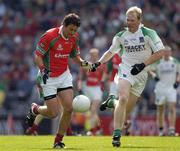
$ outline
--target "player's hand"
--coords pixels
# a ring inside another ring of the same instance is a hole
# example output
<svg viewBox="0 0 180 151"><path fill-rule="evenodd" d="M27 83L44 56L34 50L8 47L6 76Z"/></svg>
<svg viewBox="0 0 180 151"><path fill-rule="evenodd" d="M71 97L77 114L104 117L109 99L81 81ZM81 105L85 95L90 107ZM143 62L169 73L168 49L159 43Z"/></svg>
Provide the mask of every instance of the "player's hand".
<svg viewBox="0 0 180 151"><path fill-rule="evenodd" d="M90 63L87 61L85 60L81 62L81 67L84 69L90 70Z"/></svg>
<svg viewBox="0 0 180 151"><path fill-rule="evenodd" d="M91 65L90 70L91 72L95 72L99 65L100 67L101 63L100 62L96 62L92 64Z"/></svg>
<svg viewBox="0 0 180 151"><path fill-rule="evenodd" d="M177 89L179 85L179 83L180 82L176 81L173 86L176 90Z"/></svg>
<svg viewBox="0 0 180 151"><path fill-rule="evenodd" d="M136 75L140 73L145 67L145 64L143 63L139 64L137 64L133 65L131 71L130 71L132 75Z"/></svg>
<svg viewBox="0 0 180 151"><path fill-rule="evenodd" d="M41 74L43 81L44 84L46 84L46 82L49 77L49 72L51 72L47 69L45 68L41 70Z"/></svg>
<svg viewBox="0 0 180 151"><path fill-rule="evenodd" d="M160 79L156 76L155 75L154 79L157 83Z"/></svg>

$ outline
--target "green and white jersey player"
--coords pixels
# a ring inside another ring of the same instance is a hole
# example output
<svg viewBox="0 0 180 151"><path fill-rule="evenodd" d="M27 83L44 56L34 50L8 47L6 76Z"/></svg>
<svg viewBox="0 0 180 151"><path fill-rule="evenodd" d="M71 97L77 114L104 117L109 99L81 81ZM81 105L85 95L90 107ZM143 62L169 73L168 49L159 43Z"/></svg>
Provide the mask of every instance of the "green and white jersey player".
<svg viewBox="0 0 180 151"><path fill-rule="evenodd" d="M170 47L169 46L165 46L165 50L164 56L162 59L151 65L150 69L151 69L149 72L152 76L157 82L154 90L155 94L155 103L157 106L157 122L159 129L159 136L161 136L165 135L164 131L164 127L165 119L164 121L165 111L165 107L166 103L168 107L169 120L168 118L169 124L169 128L168 135L175 135L175 131L176 111L177 91L178 90L176 90L179 84L180 80L180 64L178 60L173 57L172 56L172 52Z"/></svg>
<svg viewBox="0 0 180 151"><path fill-rule="evenodd" d="M171 49L170 47L166 47L167 52L166 52L164 57L160 60L155 63L151 66L151 70L154 70L156 73L156 78L159 79L156 84L154 92L155 92L156 96L156 104L159 105L163 104L166 98L168 102L169 101L174 102L176 101L176 89L178 85L178 79L180 72L180 65L179 61L175 58L171 56Z"/></svg>
<svg viewBox="0 0 180 151"><path fill-rule="evenodd" d="M117 78L117 83L120 88L119 91L119 96L118 103L116 103L114 113L114 128L112 145L115 147L120 147L120 141L121 133L123 126L125 120L128 115L128 113L132 110L136 103L138 98L141 94L145 86L147 78L147 71L146 66L151 64L158 60L162 57L164 52L164 48L163 44L161 40L155 31L149 28L145 27L141 24L142 14L142 10L135 6L128 9L126 13L126 19L127 27L125 30L121 31L114 36L112 43L110 47L103 55L99 60L99 61L91 65L91 71L95 71L98 66L110 60L115 53L121 53L122 61L119 67ZM101 104L100 109L108 107L108 103L111 98L109 98Z"/></svg>
<svg viewBox="0 0 180 151"><path fill-rule="evenodd" d="M139 96L142 92L145 86L146 81L147 77L147 72L146 68L139 74L135 76L133 75L129 72L132 68L132 66L136 64L140 64L144 62L154 53L160 50L164 49L163 42L162 44L161 40L155 31L149 28L145 27L141 24L140 24L138 29L135 33L129 32L128 28L118 33L113 39L112 45L111 46L108 51L113 54L117 53L121 53L122 58L122 62L119 67L119 69L118 76L122 79L128 80L131 84L132 86L136 84L136 86L132 87L131 91L134 95ZM139 78L141 79L140 81L139 83Z"/></svg>

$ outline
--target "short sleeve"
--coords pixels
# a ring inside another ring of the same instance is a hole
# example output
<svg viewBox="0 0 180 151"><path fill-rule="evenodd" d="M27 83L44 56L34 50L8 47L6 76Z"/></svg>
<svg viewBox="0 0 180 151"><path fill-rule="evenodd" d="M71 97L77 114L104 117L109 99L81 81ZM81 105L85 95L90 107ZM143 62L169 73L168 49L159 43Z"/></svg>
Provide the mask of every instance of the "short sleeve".
<svg viewBox="0 0 180 151"><path fill-rule="evenodd" d="M152 47L153 52L156 52L162 49L164 49L164 46L160 38L157 33L153 30L151 30L148 35L149 37L149 42L151 49Z"/></svg>
<svg viewBox="0 0 180 151"><path fill-rule="evenodd" d="M109 51L114 54L119 52L121 49L120 44L121 46L120 37L116 36L115 36L112 41L112 45L110 46Z"/></svg>
<svg viewBox="0 0 180 151"><path fill-rule="evenodd" d="M51 38L46 32L40 39L37 44L35 52L36 55L43 57L49 49L50 45Z"/></svg>

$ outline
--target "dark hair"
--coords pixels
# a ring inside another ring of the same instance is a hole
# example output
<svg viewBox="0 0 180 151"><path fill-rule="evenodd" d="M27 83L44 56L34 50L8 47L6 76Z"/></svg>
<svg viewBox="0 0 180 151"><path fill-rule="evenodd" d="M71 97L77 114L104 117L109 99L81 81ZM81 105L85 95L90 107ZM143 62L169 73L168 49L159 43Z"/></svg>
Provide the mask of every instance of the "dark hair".
<svg viewBox="0 0 180 151"><path fill-rule="evenodd" d="M80 18L77 14L73 13L69 13L71 14L66 15L63 20L62 24L65 26L67 26L71 24L76 25L74 26L80 27L81 22L80 24Z"/></svg>

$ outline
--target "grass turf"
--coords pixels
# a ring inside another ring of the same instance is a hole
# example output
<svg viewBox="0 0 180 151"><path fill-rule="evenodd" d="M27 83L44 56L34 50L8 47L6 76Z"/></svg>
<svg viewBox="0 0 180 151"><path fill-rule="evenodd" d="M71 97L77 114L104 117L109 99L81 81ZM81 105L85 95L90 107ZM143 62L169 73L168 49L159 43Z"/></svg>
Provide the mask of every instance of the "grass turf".
<svg viewBox="0 0 180 151"><path fill-rule="evenodd" d="M111 137L105 136L98 136L94 137L90 136L89 137L85 136L65 136L64 141L65 145L66 143L66 148L62 150L73 151L111 151L115 150L126 151L180 151L180 137L143 137L131 136L127 137L123 136L121 140L121 148L116 148L112 147L111 142ZM52 148L52 144L54 140L54 136L0 136L0 151L40 151L45 150L43 151L54 150Z"/></svg>

